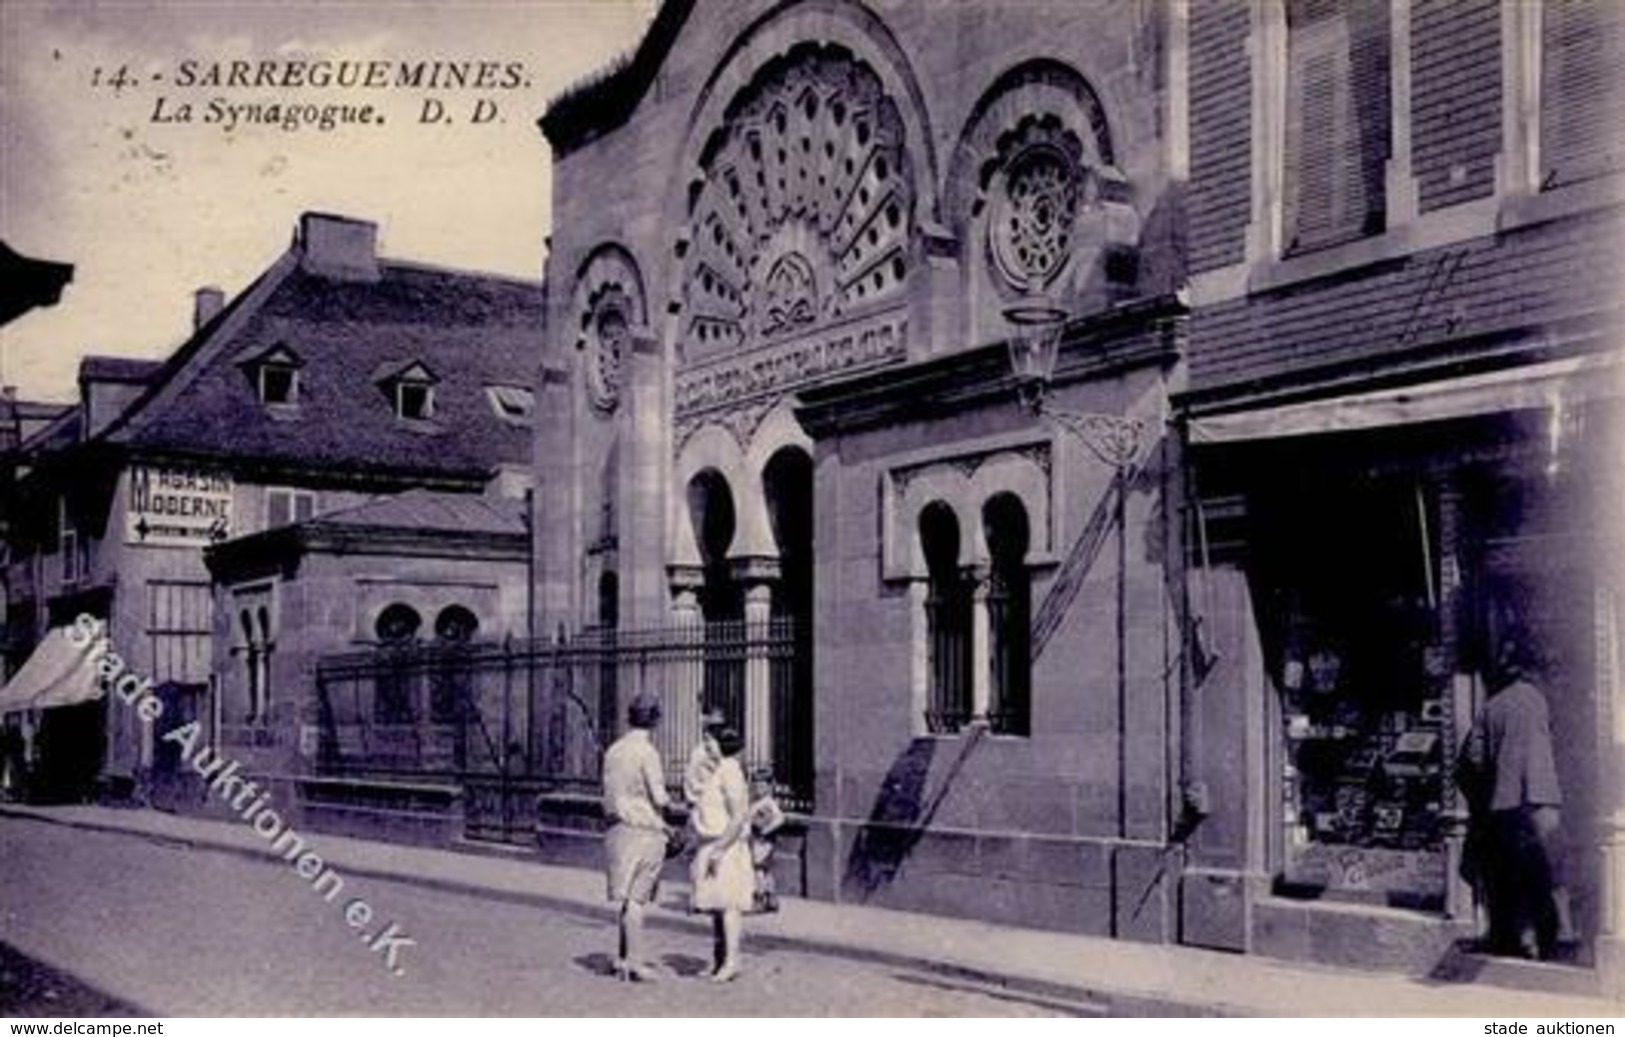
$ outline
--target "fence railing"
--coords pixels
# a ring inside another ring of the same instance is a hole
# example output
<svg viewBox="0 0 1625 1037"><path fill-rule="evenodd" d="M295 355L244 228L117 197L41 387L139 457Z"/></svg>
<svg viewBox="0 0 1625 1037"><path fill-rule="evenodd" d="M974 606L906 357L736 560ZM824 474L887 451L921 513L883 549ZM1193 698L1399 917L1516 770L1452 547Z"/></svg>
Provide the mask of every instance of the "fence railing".
<svg viewBox="0 0 1625 1037"><path fill-rule="evenodd" d="M385 777L456 776L489 784L489 779L554 790L597 792L602 750L624 729L626 704L641 691L660 695L664 716L654 735L670 784L679 786L689 753L700 738L701 712L715 708L743 733L759 732L747 745L747 765L771 767L780 794L791 808L810 810L812 787L810 666L792 621L776 619L760 623L724 622L632 631L596 629L559 643L509 642L467 645L420 645L325 657L318 664L318 769L322 774ZM768 710L770 721L753 716L754 708Z"/></svg>

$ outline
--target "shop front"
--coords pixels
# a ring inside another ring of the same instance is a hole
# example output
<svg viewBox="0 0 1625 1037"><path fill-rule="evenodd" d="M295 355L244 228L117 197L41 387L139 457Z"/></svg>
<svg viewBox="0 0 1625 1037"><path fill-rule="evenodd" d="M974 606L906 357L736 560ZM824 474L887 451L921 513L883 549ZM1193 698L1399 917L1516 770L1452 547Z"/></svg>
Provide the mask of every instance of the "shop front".
<svg viewBox="0 0 1625 1037"><path fill-rule="evenodd" d="M1200 615L1217 585L1239 606L1217 655L1230 657L1234 693L1259 731L1245 733L1248 842L1253 891L1245 943L1261 953L1429 968L1469 944L1484 923L1473 878L1478 844L1455 774L1462 742L1493 684L1494 661L1515 649L1547 701L1563 807L1566 875L1582 942L1576 962L1590 965L1617 881L1607 862L1609 820L1619 808L1615 761L1618 551L1614 462L1621 415L1610 374L1574 365L1284 408L1192 420L1193 607Z"/></svg>

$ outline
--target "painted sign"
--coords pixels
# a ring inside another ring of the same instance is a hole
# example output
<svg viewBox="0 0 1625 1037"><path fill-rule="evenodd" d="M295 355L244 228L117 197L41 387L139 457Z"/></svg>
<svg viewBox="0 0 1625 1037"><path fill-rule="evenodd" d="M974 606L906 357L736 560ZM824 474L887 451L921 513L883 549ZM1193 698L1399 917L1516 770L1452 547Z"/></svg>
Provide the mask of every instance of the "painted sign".
<svg viewBox="0 0 1625 1037"><path fill-rule="evenodd" d="M134 466L129 473L129 494L126 512L126 543L153 546L200 547L229 537L231 533L232 478L228 473L199 468Z"/></svg>

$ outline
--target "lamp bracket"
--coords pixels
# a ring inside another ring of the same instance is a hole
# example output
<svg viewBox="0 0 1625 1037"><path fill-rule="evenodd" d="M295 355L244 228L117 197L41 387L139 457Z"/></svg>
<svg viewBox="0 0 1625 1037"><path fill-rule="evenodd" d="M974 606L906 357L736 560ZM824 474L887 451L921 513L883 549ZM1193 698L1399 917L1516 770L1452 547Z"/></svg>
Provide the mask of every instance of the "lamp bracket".
<svg viewBox="0 0 1625 1037"><path fill-rule="evenodd" d="M1048 418L1081 441L1087 449L1104 463L1120 471L1125 470L1133 464L1138 454L1145 426L1143 421L1119 415L1093 412L1076 412L1056 407L1049 403L1045 395L1040 394L1028 405L1034 412Z"/></svg>

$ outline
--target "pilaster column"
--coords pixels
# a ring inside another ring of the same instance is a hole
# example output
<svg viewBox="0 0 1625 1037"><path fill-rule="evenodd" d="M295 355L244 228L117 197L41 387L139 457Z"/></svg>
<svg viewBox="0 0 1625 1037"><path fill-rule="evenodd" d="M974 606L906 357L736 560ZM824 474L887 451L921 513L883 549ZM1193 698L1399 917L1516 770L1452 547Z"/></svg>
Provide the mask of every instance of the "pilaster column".
<svg viewBox="0 0 1625 1037"><path fill-rule="evenodd" d="M746 658L745 669L745 754L747 767L772 766L774 759L774 734L771 670L767 641L772 614L773 590L780 577L780 567L777 558L753 557L734 559L735 577L743 587Z"/></svg>
<svg viewBox="0 0 1625 1037"><path fill-rule="evenodd" d="M573 404L570 372L567 367L544 364L538 372L535 409L535 491L532 495L531 521L534 593L533 611L526 628L545 638L562 625L566 630L575 626L572 607L576 552L572 511L576 498L572 452L567 446L572 442Z"/></svg>
<svg viewBox="0 0 1625 1037"><path fill-rule="evenodd" d="M673 564L666 567L671 596L670 621L677 629L677 638L685 646L671 668L671 678L663 701L670 744L689 749L698 743L701 733L702 698L704 685L704 627L699 595L704 583L704 571L702 566Z"/></svg>
<svg viewBox="0 0 1625 1037"><path fill-rule="evenodd" d="M671 453L671 425L662 406L663 357L660 343L641 329L629 342L623 427L629 449L622 452L619 552L621 559L622 623L632 629L641 629L662 623L668 605L667 588L662 585L662 564L667 560L665 464Z"/></svg>
<svg viewBox="0 0 1625 1037"><path fill-rule="evenodd" d="M989 723L991 672L991 641L990 616L988 603L990 591L989 570L985 564L967 567L965 577L971 584L971 724L985 726Z"/></svg>

